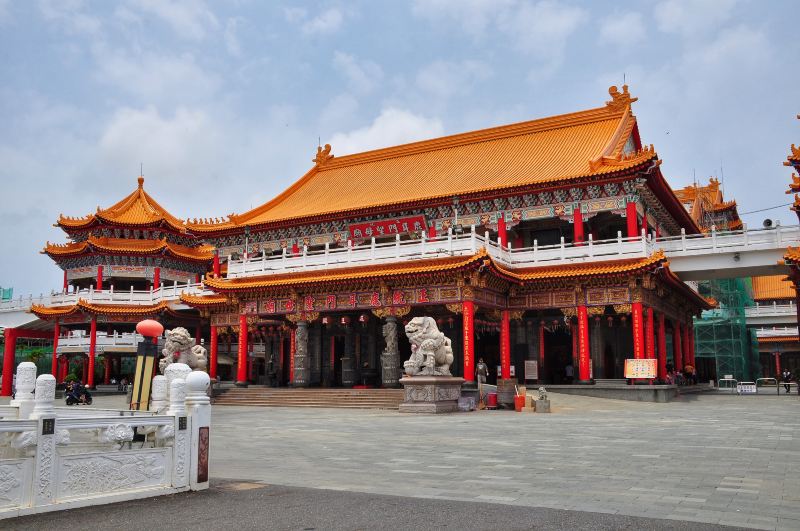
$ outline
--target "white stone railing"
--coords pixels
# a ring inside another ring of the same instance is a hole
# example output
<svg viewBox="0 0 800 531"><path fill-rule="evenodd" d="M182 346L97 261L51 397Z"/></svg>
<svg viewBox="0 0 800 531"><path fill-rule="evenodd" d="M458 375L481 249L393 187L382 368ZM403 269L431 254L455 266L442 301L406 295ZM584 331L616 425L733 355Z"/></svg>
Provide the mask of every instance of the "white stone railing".
<svg viewBox="0 0 800 531"><path fill-rule="evenodd" d="M794 303L784 304L775 304L759 304L752 306L745 307L745 314L747 318L756 317L771 317L792 316L796 316L797 312L797 308Z"/></svg>
<svg viewBox="0 0 800 531"><path fill-rule="evenodd" d="M244 260L228 260L228 278L235 278L310 270L367 265L453 256L468 256L476 253L478 249L485 247L492 258L509 267L530 267L592 261L613 260L648 256L657 249L663 249L668 258L722 253L758 251L768 249L784 249L790 245L800 245L800 226L779 226L763 229L718 232L714 229L708 234L686 235L684 231L679 235L654 239L643 234L639 237L627 238L618 233L616 238L596 241L591 238L577 245L565 243L563 238L558 245L539 246L536 241L532 247L511 249L489 239L489 234L478 235L473 225L468 233L457 235L451 233L430 240L423 235L421 239L401 241L398 234L394 242L377 243L373 237L368 244L355 247L350 242L343 248L326 246L323 250L309 251L305 245L298 255L293 255L284 249L281 255L256 257Z"/></svg>
<svg viewBox="0 0 800 531"><path fill-rule="evenodd" d="M96 333L96 348L97 352L102 352L106 350L122 349L136 349L139 343L145 339L142 335L135 333L123 333L119 334L115 332L111 334L103 333ZM57 351L60 353L76 349L83 349L87 353L90 345L90 336L87 334L74 333L68 336L59 337L58 347ZM159 338L159 344L163 344L165 338Z"/></svg>
<svg viewBox="0 0 800 531"><path fill-rule="evenodd" d="M196 295L213 294L210 290L205 289L203 282L191 284L175 284L151 290L130 290L120 291L111 286L106 290L97 291L93 288L65 293L53 293L36 297L31 295L26 298L20 297L12 300L0 302L0 312L27 310L32 304L51 306L66 306L76 304L79 299L98 304L152 305L164 301L172 302L178 300L183 293Z"/></svg>
<svg viewBox="0 0 800 531"><path fill-rule="evenodd" d="M172 374L168 403L162 393L159 399L162 407L155 412L79 408L67 409L54 407L56 381L47 373L36 378L36 366L26 362L17 367L17 394L11 405L0 407L0 519L35 513L122 501L208 488L208 452L210 421L210 406L207 394L209 379L207 373L195 372L180 363ZM168 377L161 376L158 387L154 378L153 403L156 406L156 386L163 390ZM131 444L136 431L146 439Z"/></svg>
<svg viewBox="0 0 800 531"><path fill-rule="evenodd" d="M798 327L784 327L762 328L756 330L756 335L758 338L779 337L789 337L798 335Z"/></svg>

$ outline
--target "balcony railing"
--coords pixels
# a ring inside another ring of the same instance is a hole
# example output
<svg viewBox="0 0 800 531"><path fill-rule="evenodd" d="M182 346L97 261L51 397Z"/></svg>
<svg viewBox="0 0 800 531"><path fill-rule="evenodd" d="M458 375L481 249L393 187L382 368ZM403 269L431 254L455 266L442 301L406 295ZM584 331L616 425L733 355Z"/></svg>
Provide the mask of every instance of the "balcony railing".
<svg viewBox="0 0 800 531"><path fill-rule="evenodd" d="M115 332L111 334L103 333L97 333L96 338L96 347L98 352L122 348L129 349L135 349L139 343L145 339L142 335L135 333L117 333ZM63 352L69 350L82 349L88 353L90 342L90 338L88 334L83 334L76 331L70 335L59 338L58 347L58 352ZM164 342L164 337L159 337L159 345L162 346Z"/></svg>
<svg viewBox="0 0 800 531"><path fill-rule="evenodd" d="M792 301L788 304L758 304L755 306L750 306L745 308L745 314L747 318L756 317L771 317L796 316L797 312L797 307Z"/></svg>
<svg viewBox="0 0 800 531"><path fill-rule="evenodd" d="M452 233L432 239L427 239L423 233L422 239L401 241L398 234L394 242L376 243L375 237L366 245L355 247L349 241L347 247L331 248L327 243L323 250L309 250L304 246L301 252L294 256L284 248L281 255L258 257L240 260L228 259L228 278L235 278L331 268L388 263L404 260L416 260L454 256L470 256L483 246L492 258L509 267L531 267L590 261L613 260L648 256L657 249L663 249L668 258L736 252L743 253L768 249L781 249L800 244L800 226L779 226L763 229L718 232L714 229L708 234L686 235L683 229L680 235L655 239L644 235L630 238L618 233L615 239L593 240L590 234L588 241L577 244L565 243L562 236L560 244L541 246L535 241L532 247L512 248L490 239L488 234L478 235L474 226L466 234L458 235Z"/></svg>
<svg viewBox="0 0 800 531"><path fill-rule="evenodd" d="M797 326L793 327L779 327L756 329L756 335L758 338L779 337L790 337L798 335L798 327Z"/></svg>
<svg viewBox="0 0 800 531"><path fill-rule="evenodd" d="M182 293L198 295L214 293L205 289L203 283L185 284L175 284L171 286L162 286L156 289L146 290L134 290L118 291L112 286L107 290L98 291L93 288L65 293L53 293L36 297L30 296L26 298L21 297L12 300L0 302L0 312L26 310L33 304L51 306L67 306L76 304L79 299L98 304L147 305L156 304L162 301L177 301Z"/></svg>

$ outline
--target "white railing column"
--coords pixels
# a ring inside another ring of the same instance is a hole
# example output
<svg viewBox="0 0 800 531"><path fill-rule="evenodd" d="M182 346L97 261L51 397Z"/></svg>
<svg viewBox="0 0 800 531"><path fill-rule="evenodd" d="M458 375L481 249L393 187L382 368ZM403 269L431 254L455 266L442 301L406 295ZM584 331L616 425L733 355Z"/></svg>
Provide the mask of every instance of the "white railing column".
<svg viewBox="0 0 800 531"><path fill-rule="evenodd" d="M712 224L711 228L712 248L712 249L716 250L717 246L717 239L716 226Z"/></svg>
<svg viewBox="0 0 800 531"><path fill-rule="evenodd" d="M285 267L287 256L287 250L284 246L284 248L282 248L282 253L281 260L282 268L286 268Z"/></svg>
<svg viewBox="0 0 800 531"><path fill-rule="evenodd" d="M475 225L471 225L470 242L470 248L473 255L477 252L476 229Z"/></svg>
<svg viewBox="0 0 800 531"><path fill-rule="evenodd" d="M593 242L593 236L591 232L590 232L588 236L588 249L589 257L593 257L594 255Z"/></svg>
<svg viewBox="0 0 800 531"><path fill-rule="evenodd" d="M352 258L353 244L352 240L348 240L347 245L347 262L350 263Z"/></svg>
<svg viewBox="0 0 800 531"><path fill-rule="evenodd" d="M743 223L742 230L744 245L746 247L748 246L749 236L746 223Z"/></svg>
<svg viewBox="0 0 800 531"><path fill-rule="evenodd" d="M399 259L400 257L400 244L401 238L399 234L395 234L395 258Z"/></svg>
<svg viewBox="0 0 800 531"><path fill-rule="evenodd" d="M453 234L452 227L448 227L448 251L450 255L453 255Z"/></svg>
<svg viewBox="0 0 800 531"><path fill-rule="evenodd" d="M129 298L129 302L132 303L134 299L134 290L133 286L130 287Z"/></svg>
<svg viewBox="0 0 800 531"><path fill-rule="evenodd" d="M686 233L685 228L682 227L680 232L681 240L681 249L682 251L686 251Z"/></svg>
<svg viewBox="0 0 800 531"><path fill-rule="evenodd" d="M539 261L538 260L538 239L534 239L533 250L533 259L534 263Z"/></svg>
<svg viewBox="0 0 800 531"><path fill-rule="evenodd" d="M622 253L622 232L618 230L617 235L617 254L621 255Z"/></svg>
<svg viewBox="0 0 800 531"><path fill-rule="evenodd" d="M303 245L302 258L302 267L306 269L307 264L308 248L306 244Z"/></svg>
<svg viewBox="0 0 800 531"><path fill-rule="evenodd" d="M265 250L262 250L261 255L261 271L262 273L266 271L267 256Z"/></svg>
<svg viewBox="0 0 800 531"><path fill-rule="evenodd" d="M373 236L372 238L371 236L370 253L370 260L373 261L375 260L375 258L376 238Z"/></svg>
<svg viewBox="0 0 800 531"><path fill-rule="evenodd" d="M421 241L420 243L421 255L423 258L426 253L426 246L427 236L425 231L423 230L421 234Z"/></svg>
<svg viewBox="0 0 800 531"><path fill-rule="evenodd" d="M327 266L329 264L329 260L330 248L329 242L326 242L324 246L324 264Z"/></svg>
<svg viewBox="0 0 800 531"><path fill-rule="evenodd" d="M647 238L645 229L643 228L641 231L641 237L642 251L645 256L647 256L648 252L647 245Z"/></svg>

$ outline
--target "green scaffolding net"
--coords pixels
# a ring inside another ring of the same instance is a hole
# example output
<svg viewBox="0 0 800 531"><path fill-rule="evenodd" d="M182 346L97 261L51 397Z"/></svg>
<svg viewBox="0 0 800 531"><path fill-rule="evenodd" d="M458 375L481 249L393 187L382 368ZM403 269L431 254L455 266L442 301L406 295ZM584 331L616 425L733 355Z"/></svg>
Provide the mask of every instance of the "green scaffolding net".
<svg viewBox="0 0 800 531"><path fill-rule="evenodd" d="M745 307L753 305L751 282L749 278L728 279L704 281L698 282L698 290L702 296L714 298L718 303L718 308L702 312L701 317L694 320L695 338L695 353L698 370L703 378L717 380L729 375L740 381L752 381L761 376L757 339L754 333L746 327Z"/></svg>

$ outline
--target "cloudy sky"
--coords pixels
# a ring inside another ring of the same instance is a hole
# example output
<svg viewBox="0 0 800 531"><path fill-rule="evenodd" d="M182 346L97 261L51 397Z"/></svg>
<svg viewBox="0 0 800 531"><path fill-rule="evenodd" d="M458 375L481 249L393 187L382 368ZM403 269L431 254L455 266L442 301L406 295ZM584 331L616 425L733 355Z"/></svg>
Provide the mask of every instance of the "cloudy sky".
<svg viewBox="0 0 800 531"><path fill-rule="evenodd" d="M206 217L244 211L269 199L308 170L319 139L332 144L334 155L599 106L608 98L607 87L628 80L644 142L656 144L666 177L676 187L714 175L724 176L725 194L736 198L743 212L780 205L791 173L781 165L792 142L800 144L800 75L796 1L660 0L645 1L466 0L270 2L241 0L0 1L0 176L2 180L0 285L24 294L60 288L61 271L40 251L46 240L64 242L64 234L52 227L59 214L85 215L130 193L143 162L147 189L177 216ZM784 209L744 216L751 225L768 216L790 222L794 214Z"/></svg>

